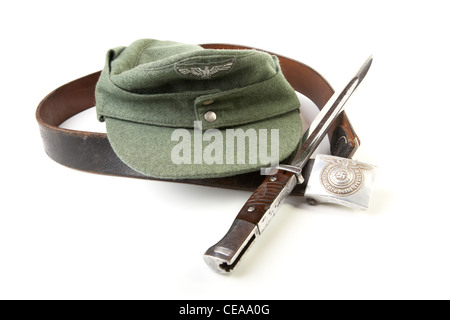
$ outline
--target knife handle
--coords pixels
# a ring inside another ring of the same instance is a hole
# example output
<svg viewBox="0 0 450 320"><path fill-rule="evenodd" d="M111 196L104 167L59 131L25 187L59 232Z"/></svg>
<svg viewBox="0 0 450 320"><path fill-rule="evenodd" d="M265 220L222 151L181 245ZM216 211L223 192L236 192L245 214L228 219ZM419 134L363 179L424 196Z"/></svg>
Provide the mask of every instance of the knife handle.
<svg viewBox="0 0 450 320"><path fill-rule="evenodd" d="M258 236L262 233L274 216L281 203L291 192L297 183L297 176L292 172L284 170L278 170L276 174L267 176L263 182L255 191L244 205L235 219L231 227L225 236L217 243L208 249L204 255L205 262L215 271L222 274L227 274L233 271L237 264L248 250Z"/></svg>

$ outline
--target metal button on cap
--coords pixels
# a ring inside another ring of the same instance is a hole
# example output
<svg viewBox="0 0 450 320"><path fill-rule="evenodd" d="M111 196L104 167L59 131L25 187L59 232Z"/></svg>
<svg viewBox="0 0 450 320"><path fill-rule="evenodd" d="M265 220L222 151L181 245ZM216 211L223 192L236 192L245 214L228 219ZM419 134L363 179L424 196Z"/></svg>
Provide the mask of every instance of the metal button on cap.
<svg viewBox="0 0 450 320"><path fill-rule="evenodd" d="M204 114L204 118L207 122L211 123L215 121L217 117L215 113L213 111L209 111Z"/></svg>

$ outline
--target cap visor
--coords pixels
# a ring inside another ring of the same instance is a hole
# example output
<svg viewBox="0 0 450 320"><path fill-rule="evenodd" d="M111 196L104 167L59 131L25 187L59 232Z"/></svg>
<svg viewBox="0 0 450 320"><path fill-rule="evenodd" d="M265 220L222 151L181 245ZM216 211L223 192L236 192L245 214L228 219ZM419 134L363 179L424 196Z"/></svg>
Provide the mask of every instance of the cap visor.
<svg viewBox="0 0 450 320"><path fill-rule="evenodd" d="M136 171L148 176L167 179L183 179L224 177L258 170L262 167L268 167L275 162L281 162L292 154L296 148L302 136L302 126L298 109L282 115L265 120L227 129L212 129L204 131L191 129L181 129L143 124L111 118L105 118L108 138L113 150L123 162ZM278 146L278 152L270 152ZM242 139L243 133L247 138Z"/></svg>

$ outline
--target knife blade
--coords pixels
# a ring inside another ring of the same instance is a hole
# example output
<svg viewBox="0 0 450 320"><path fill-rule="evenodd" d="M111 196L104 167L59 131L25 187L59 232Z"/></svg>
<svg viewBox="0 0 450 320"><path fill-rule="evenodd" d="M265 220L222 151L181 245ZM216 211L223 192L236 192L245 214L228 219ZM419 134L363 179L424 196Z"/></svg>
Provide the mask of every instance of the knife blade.
<svg viewBox="0 0 450 320"><path fill-rule="evenodd" d="M217 243L208 249L204 255L204 260L211 269L221 274L230 274L240 262L242 257L254 243L255 239L262 233L274 216L280 205L298 183L303 183L302 170L339 115L343 110L345 104L366 75L372 63L373 58L369 57L355 75L342 90L333 95L322 109L312 123L302 139L301 146L289 165L279 165L275 174L268 175L263 182L255 191L241 209L225 236Z"/></svg>

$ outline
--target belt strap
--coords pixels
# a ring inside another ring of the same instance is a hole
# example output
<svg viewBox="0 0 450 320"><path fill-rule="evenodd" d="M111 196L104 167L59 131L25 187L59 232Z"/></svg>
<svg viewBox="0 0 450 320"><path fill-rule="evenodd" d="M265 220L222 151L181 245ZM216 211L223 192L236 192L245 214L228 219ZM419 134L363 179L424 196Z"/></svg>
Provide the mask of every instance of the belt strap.
<svg viewBox="0 0 450 320"><path fill-rule="evenodd" d="M89 172L116 176L185 183L198 185L254 191L261 183L264 178L259 172L255 172L223 178L193 179L172 180L168 179L159 179L143 175L130 168L119 159L112 149L105 134L60 128L59 125L71 117L85 110L95 106L95 87L101 71L99 71L68 83L58 88L46 96L37 107L36 116L45 150L49 157L61 164L71 168ZM275 54L279 59L283 74L294 89L314 102L320 110L334 93L332 88L320 74L305 64L283 56ZM349 158L354 154L360 142L345 113L342 113L335 125L330 130L328 136L330 140L331 154L337 156ZM255 49L249 47L227 44L203 44L202 48L215 49ZM302 172L306 182L296 187L292 194L302 196L306 186L311 164Z"/></svg>

